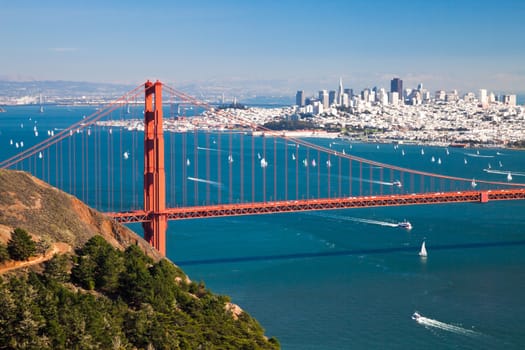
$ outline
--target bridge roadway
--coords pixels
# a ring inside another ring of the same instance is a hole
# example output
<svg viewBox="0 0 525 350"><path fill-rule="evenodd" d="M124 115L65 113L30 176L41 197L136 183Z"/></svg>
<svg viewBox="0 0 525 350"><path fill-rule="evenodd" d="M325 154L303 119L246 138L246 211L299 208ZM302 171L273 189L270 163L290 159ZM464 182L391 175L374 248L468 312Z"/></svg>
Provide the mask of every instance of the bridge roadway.
<svg viewBox="0 0 525 350"><path fill-rule="evenodd" d="M525 200L525 189L507 189L503 190L471 191L426 193L395 195L365 196L341 198L314 199L306 200L273 201L256 203L242 203L174 208L170 208L160 213L154 215L166 215L168 220L176 220L185 219L264 214L319 210L353 208L414 205L471 202L477 202L484 203L495 200ZM121 223L149 222L153 214L138 210L118 213L105 213L110 217Z"/></svg>

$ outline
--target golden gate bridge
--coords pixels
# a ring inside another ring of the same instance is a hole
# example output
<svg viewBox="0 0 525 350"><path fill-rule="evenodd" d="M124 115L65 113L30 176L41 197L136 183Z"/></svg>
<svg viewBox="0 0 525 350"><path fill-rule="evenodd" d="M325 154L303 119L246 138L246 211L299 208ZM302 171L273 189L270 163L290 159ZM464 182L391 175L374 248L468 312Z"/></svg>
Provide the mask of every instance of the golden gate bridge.
<svg viewBox="0 0 525 350"><path fill-rule="evenodd" d="M450 176L405 168L355 156L343 149L337 150L267 129L235 110L220 109L161 83L148 81L88 116L0 163L0 167L27 171L56 187L75 196L121 223L142 223L145 239L165 256L166 250L166 232L168 220L350 208L430 204L525 199L525 184L509 181L490 181ZM183 106L184 113L179 115L177 106Z"/></svg>

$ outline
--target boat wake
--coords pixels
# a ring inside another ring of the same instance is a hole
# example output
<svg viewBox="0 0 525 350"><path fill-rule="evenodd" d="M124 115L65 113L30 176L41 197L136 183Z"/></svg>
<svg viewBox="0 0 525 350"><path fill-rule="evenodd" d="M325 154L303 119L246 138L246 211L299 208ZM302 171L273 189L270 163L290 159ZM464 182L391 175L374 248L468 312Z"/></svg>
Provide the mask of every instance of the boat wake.
<svg viewBox="0 0 525 350"><path fill-rule="evenodd" d="M466 336L474 337L481 336L481 333L458 326L450 324L429 318L422 316L418 313L414 313L412 317L416 322L428 328L434 328L453 333Z"/></svg>
<svg viewBox="0 0 525 350"><path fill-rule="evenodd" d="M525 176L525 172L506 171L497 170L487 169L483 169L483 171L488 173L497 174L508 175L509 173L513 176Z"/></svg>
<svg viewBox="0 0 525 350"><path fill-rule="evenodd" d="M494 156L492 155L484 155L472 153L465 153L465 155L470 157L487 158L494 158Z"/></svg>
<svg viewBox="0 0 525 350"><path fill-rule="evenodd" d="M197 150L201 150L212 151L218 152L220 150L216 149L208 148L199 146L198 145Z"/></svg>
<svg viewBox="0 0 525 350"><path fill-rule="evenodd" d="M344 216L325 214L317 214L311 213L311 215L322 216L320 217L330 218L338 220L343 220L357 222L376 225L384 226L389 227L398 227L399 223L385 222L387 221L374 220L362 218Z"/></svg>
<svg viewBox="0 0 525 350"><path fill-rule="evenodd" d="M222 187L222 184L218 182L210 180L203 179L191 177L187 177L187 179L191 181L204 183L212 185L219 187Z"/></svg>

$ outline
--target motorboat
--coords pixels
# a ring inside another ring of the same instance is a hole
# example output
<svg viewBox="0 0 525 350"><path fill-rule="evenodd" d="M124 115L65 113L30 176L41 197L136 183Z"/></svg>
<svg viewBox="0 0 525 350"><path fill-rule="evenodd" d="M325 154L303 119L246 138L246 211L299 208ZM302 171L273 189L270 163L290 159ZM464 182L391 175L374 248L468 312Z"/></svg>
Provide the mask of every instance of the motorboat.
<svg viewBox="0 0 525 350"><path fill-rule="evenodd" d="M398 187L402 187L402 185L401 181L397 180L393 181L392 185Z"/></svg>
<svg viewBox="0 0 525 350"><path fill-rule="evenodd" d="M413 320L417 320L421 318L422 317L418 312L414 312L411 317Z"/></svg>
<svg viewBox="0 0 525 350"><path fill-rule="evenodd" d="M413 229L412 228L412 227L411 223L406 220L403 221L398 223L397 226L397 227L402 228L409 230Z"/></svg>

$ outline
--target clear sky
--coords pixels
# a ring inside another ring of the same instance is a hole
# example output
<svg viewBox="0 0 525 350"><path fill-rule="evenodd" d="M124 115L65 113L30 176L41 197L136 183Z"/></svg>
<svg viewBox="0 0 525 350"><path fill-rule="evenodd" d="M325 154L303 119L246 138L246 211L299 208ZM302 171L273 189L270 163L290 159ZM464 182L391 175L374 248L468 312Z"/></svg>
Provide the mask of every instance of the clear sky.
<svg viewBox="0 0 525 350"><path fill-rule="evenodd" d="M147 79L157 79L176 84L235 84L240 82L262 86L274 83L289 89L291 95L298 89L336 89L339 77L343 78L344 85L358 89L375 86L389 88L389 80L396 75L404 79L404 87L414 87L421 82L432 91L436 89L476 90L483 87L498 92L525 92L525 0L361 0L190 0L115 1L107 0L0 0L0 78L23 80L62 80L140 84Z"/></svg>

